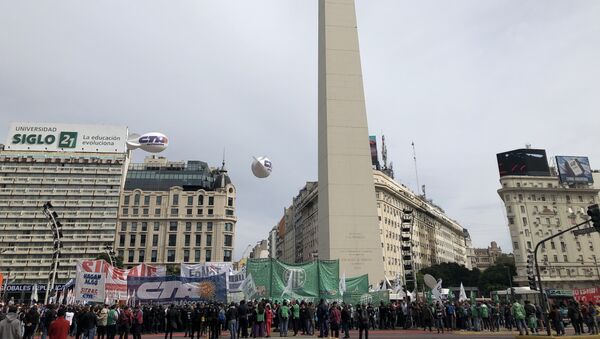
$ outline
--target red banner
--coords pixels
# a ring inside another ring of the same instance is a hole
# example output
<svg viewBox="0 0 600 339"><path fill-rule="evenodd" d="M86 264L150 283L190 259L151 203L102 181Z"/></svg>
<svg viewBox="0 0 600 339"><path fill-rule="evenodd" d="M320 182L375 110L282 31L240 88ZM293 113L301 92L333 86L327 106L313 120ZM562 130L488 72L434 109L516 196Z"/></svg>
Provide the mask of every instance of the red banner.
<svg viewBox="0 0 600 339"><path fill-rule="evenodd" d="M584 303L593 302L596 304L600 303L600 287L589 287L591 288L578 289L574 289L573 292L573 297L579 302Z"/></svg>

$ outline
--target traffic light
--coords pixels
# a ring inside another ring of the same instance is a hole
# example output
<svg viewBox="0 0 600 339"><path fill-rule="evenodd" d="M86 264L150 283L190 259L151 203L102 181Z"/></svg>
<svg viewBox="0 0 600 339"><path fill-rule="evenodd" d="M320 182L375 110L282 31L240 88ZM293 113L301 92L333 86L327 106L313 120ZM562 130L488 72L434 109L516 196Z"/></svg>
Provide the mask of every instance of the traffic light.
<svg viewBox="0 0 600 339"><path fill-rule="evenodd" d="M587 214L591 217L591 219L593 226L596 230L596 231L600 232L600 208L598 204L593 204L595 205L588 206Z"/></svg>
<svg viewBox="0 0 600 339"><path fill-rule="evenodd" d="M537 285L536 281L534 257L533 253L529 253L528 255L527 262L527 277L530 289L533 290L537 290Z"/></svg>

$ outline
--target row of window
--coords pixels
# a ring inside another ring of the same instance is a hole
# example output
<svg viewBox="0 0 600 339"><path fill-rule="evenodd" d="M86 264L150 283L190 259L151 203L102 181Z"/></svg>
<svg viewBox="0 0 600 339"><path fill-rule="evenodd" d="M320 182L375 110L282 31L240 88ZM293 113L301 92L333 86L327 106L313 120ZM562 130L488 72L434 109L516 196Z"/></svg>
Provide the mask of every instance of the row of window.
<svg viewBox="0 0 600 339"><path fill-rule="evenodd" d="M137 243L137 235L131 234L129 237L129 247L137 247L135 246L146 247L146 241L147 237L145 234L141 234L139 238L139 246ZM169 234L168 237L167 246L177 246L177 234ZM233 247L233 235L224 235L224 241L223 246L229 247ZM183 246L187 247L191 246L191 234L184 234L184 244ZM126 234L119 234L119 246L124 248L126 241ZM212 234L207 234L205 240L205 246L211 247L213 242L212 240L213 238ZM202 238L201 234L195 234L195 246L201 246ZM152 246L158 246L159 242L159 235L155 234L152 237Z"/></svg>
<svg viewBox="0 0 600 339"><path fill-rule="evenodd" d="M128 250L126 259L124 256L124 251L120 251L119 255L125 259L127 263L140 262L145 262L147 258L146 257L146 250L141 250L137 251L137 259L136 256L136 251L132 250ZM166 262L176 262L176 250L167 250ZM224 250L224 254L223 259L224 262L232 262L232 250ZM152 250L151 253L150 262L154 263L158 262L158 250ZM190 254L190 250L183 250L183 262L191 262ZM194 258L193 262L201 262L201 250L194 250ZM205 257L204 261L208 262L212 261L212 250L208 249L205 252Z"/></svg>
<svg viewBox="0 0 600 339"><path fill-rule="evenodd" d="M128 224L129 228L132 232L137 232L138 228L138 222L121 222L121 231L124 232L128 230ZM179 222L175 221L169 221L169 232L178 232ZM233 232L233 223L224 223L224 231L229 232ZM139 225L142 232L148 231L148 222L140 222ZM196 232L201 232L203 229L203 222L196 222L195 229ZM185 222L185 232L192 232L192 222ZM206 222L206 232L213 232L213 222ZM157 221L153 223L153 231L160 231L161 223Z"/></svg>
<svg viewBox="0 0 600 339"><path fill-rule="evenodd" d="M179 215L179 208L170 208L170 215ZM140 211L138 208L132 208L131 213L132 216L138 216ZM162 211L161 208L154 208L154 216L160 216ZM122 216L129 216L129 208L122 208ZM149 208L142 208L142 215L148 216L150 212ZM185 215L190 216L194 215L194 209L188 208ZM234 216L234 211L230 209L226 209L226 216ZM196 215L204 215L204 209L196 209ZM214 209L210 208L207 211L207 215L210 216L214 215Z"/></svg>
<svg viewBox="0 0 600 339"><path fill-rule="evenodd" d="M171 205L179 205L179 194L173 194L171 198ZM140 194L134 194L133 197L133 205L140 205L140 201L141 197ZM151 196L148 195L143 197L143 205L150 205L151 200ZM163 201L163 196L157 195L159 196L155 196L155 205L161 205ZM204 205L204 195L197 195L197 205ZM194 205L194 196L187 196L187 206L191 206ZM130 205L130 195L125 195L123 200L124 205ZM214 206L214 196L208 196L208 206ZM233 206L233 198L229 196L228 201L228 206Z"/></svg>

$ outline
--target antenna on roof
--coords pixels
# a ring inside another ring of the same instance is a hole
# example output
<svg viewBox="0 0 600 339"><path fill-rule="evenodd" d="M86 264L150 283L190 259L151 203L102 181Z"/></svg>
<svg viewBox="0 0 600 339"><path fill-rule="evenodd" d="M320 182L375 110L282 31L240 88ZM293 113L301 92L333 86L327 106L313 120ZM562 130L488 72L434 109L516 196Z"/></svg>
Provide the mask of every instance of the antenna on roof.
<svg viewBox="0 0 600 339"><path fill-rule="evenodd" d="M417 189L417 194L420 195L420 186L419 181L418 170L416 154L416 150L414 142L411 143L411 144L413 151L413 158L414 162L416 179Z"/></svg>

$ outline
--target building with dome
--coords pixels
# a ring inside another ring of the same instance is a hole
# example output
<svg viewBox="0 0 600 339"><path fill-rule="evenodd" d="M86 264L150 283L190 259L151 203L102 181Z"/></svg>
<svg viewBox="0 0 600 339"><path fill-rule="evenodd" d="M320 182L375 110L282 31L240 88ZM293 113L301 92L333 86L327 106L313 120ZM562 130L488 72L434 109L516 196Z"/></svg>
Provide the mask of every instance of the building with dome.
<svg viewBox="0 0 600 339"><path fill-rule="evenodd" d="M236 190L229 177L224 162L220 168L212 168L202 161L191 161L184 162L170 161L163 157L150 156L145 158L144 163L130 164L120 201L119 218L114 247L127 267L143 263L176 267L181 263L232 262L236 219L235 212Z"/></svg>

